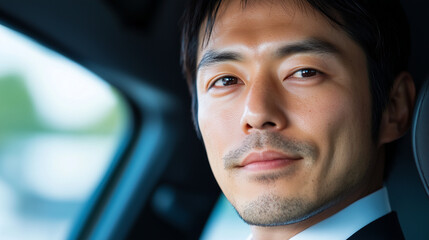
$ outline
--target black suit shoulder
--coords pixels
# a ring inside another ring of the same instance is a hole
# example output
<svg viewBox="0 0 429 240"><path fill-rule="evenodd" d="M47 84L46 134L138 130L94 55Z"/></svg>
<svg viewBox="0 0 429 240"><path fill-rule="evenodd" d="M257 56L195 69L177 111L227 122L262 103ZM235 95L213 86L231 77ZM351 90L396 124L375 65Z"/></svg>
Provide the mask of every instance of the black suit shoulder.
<svg viewBox="0 0 429 240"><path fill-rule="evenodd" d="M364 227L352 235L348 240L403 240L405 239L400 226L397 216L396 212L392 212L385 215L375 220Z"/></svg>

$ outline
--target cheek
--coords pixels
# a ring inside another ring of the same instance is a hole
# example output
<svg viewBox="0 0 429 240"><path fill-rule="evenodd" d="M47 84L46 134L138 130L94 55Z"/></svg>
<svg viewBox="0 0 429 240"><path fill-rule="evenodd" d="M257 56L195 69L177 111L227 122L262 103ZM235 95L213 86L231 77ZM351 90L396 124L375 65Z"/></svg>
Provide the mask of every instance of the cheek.
<svg viewBox="0 0 429 240"><path fill-rule="evenodd" d="M237 143L240 133L240 108L236 105L233 106L229 104L219 104L219 102L209 99L199 98L198 121L202 136L209 160L211 166L216 176L219 171L223 169L223 156L226 152L234 147L234 143Z"/></svg>
<svg viewBox="0 0 429 240"><path fill-rule="evenodd" d="M296 91L294 99L289 99L289 101L297 103L293 105L295 109L290 112L291 121L297 125L299 129L308 134L307 138L315 138L321 145L331 146L334 141L342 140L346 141L350 138L354 138L358 135L365 135L370 132L371 108L369 91L363 86L352 86L351 82L363 82L358 79L345 80L337 79L312 89L305 89L305 91Z"/></svg>
<svg viewBox="0 0 429 240"><path fill-rule="evenodd" d="M325 89L316 89L308 93L299 95L294 101L295 110L290 111L290 121L298 127L303 133L307 135L306 137L312 139L322 145L329 145L330 141L338 137L338 131L341 125L345 124L352 108L350 104L350 98L343 90L341 91L335 88L327 86Z"/></svg>
<svg viewBox="0 0 429 240"><path fill-rule="evenodd" d="M307 113L301 112L302 120L297 122L306 133L317 142L320 148L320 159L316 162L315 181L326 184L327 186L319 189L328 189L328 186L332 186L339 183L344 184L348 182L355 182L362 178L368 168L369 154L369 147L371 143L371 110L369 96L364 92L353 92L343 88L332 87L318 93L307 99L309 107L301 109Z"/></svg>
<svg viewBox="0 0 429 240"><path fill-rule="evenodd" d="M214 101L206 101L202 100L199 105L198 120L202 136L206 150L210 166L217 182L226 196L232 196L237 190L234 179L235 178L224 169L223 157L228 151L237 147L243 137L240 130L240 107L227 105L222 106Z"/></svg>

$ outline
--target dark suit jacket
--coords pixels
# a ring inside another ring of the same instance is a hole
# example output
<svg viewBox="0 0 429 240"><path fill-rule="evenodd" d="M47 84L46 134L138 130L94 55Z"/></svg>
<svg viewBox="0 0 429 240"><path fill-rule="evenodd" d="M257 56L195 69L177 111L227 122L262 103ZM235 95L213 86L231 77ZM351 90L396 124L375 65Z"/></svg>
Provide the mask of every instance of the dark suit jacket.
<svg viewBox="0 0 429 240"><path fill-rule="evenodd" d="M403 240L405 239L402 232L396 213L397 212L392 212L387 214L382 217L375 220L364 227L352 235L348 240Z"/></svg>

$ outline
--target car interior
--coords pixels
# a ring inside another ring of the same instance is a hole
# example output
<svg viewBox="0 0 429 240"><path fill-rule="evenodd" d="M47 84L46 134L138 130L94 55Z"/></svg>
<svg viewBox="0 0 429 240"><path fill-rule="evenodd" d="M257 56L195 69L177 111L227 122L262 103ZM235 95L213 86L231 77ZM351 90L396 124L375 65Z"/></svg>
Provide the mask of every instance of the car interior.
<svg viewBox="0 0 429 240"><path fill-rule="evenodd" d="M219 225L207 223L225 221L223 211L234 211L229 208L219 208L225 201L209 167L203 144L196 134L191 116L191 99L180 65L180 21L186 0L56 0L22 0L12 1L0 0L0 25L12 30L82 67L111 87L123 103L123 113L127 116L123 121L123 130L116 145L108 145L112 154L87 198L77 209L62 235L47 235L51 239L221 239L208 236L208 232L223 232L225 236L232 236L231 231L242 228L233 223L214 229L208 229ZM429 64L429 33L426 28L429 3L415 0L401 1L411 24L412 52L410 60L410 71L414 78L419 93L411 130L388 151L393 157L386 184L392 208L397 213L406 239L429 239ZM76 111L93 101L97 101L98 95L90 95L87 102L71 103L78 106ZM0 236L11 229L0 220ZM82 179L92 171L80 171L77 166L78 178ZM12 46L2 44L0 48L16 51ZM38 209L30 211L44 211L42 205L29 205ZM50 182L60 181L61 175L56 175ZM47 65L48 71L57 71L54 66ZM52 211L62 211L62 204ZM0 169L3 160L0 146ZM243 232L241 236L244 240L249 232ZM54 206L48 200L43 206ZM9 102L0 95L0 102ZM26 232L25 228L14 230ZM230 213L239 221L235 213ZM12 106L15 110L21 106ZM79 113L78 119L85 113ZM84 148L91 152L93 148ZM0 173L0 184L3 178ZM78 184L85 185L83 180ZM33 221L38 224L44 221Z"/></svg>

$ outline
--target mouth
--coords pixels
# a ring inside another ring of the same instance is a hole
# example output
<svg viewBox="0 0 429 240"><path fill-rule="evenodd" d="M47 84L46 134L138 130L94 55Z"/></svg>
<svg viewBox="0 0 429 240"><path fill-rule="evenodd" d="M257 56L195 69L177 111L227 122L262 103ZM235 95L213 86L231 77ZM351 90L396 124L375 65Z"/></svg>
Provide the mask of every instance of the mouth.
<svg viewBox="0 0 429 240"><path fill-rule="evenodd" d="M255 171L273 170L283 168L289 165L294 163L299 160L303 158L299 156L293 156L278 152L274 151L262 151L260 152L253 152L246 156L243 160L238 166L240 168L244 170Z"/></svg>

